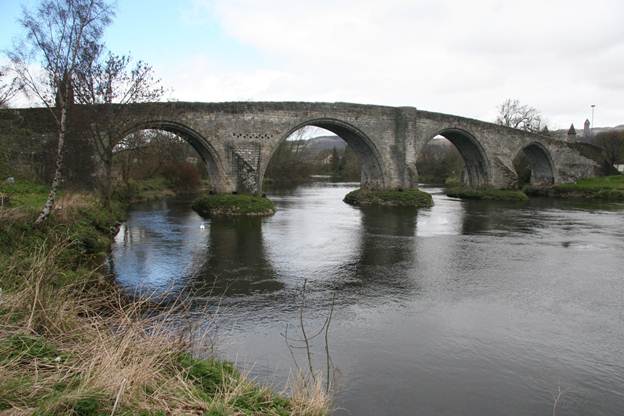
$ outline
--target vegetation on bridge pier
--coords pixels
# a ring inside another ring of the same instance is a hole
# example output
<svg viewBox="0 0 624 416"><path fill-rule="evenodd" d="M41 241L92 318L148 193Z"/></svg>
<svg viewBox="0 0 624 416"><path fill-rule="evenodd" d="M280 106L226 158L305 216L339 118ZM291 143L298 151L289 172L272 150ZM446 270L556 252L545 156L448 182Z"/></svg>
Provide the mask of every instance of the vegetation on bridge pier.
<svg viewBox="0 0 624 416"><path fill-rule="evenodd" d="M430 194L417 189L395 190L379 190L357 189L347 194L344 198L344 202L357 206L381 206L400 207L427 208L433 206L433 200Z"/></svg>
<svg viewBox="0 0 624 416"><path fill-rule="evenodd" d="M275 205L267 198L262 196L243 194L210 194L198 198L193 203L192 207L197 213L203 217L220 216L269 216L275 214Z"/></svg>

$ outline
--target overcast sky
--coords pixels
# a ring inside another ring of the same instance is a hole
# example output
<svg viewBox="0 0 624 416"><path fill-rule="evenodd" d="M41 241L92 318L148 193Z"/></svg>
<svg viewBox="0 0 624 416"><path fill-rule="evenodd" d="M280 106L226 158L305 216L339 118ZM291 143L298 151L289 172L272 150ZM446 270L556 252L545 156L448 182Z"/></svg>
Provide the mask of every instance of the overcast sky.
<svg viewBox="0 0 624 416"><path fill-rule="evenodd" d="M152 63L167 86L172 88L171 98L193 101L268 100L341 101L414 107L493 121L499 104L509 97L538 108L554 128L568 127L571 122L580 128L586 118L591 118L590 104L596 104L595 125L624 124L624 0L534 0L512 1L480 0L463 1L455 0L324 0L306 1L284 0L117 0L117 17L106 33L107 44L116 53L127 53ZM36 5L37 1L0 0L0 48L8 48L19 30L20 3Z"/></svg>

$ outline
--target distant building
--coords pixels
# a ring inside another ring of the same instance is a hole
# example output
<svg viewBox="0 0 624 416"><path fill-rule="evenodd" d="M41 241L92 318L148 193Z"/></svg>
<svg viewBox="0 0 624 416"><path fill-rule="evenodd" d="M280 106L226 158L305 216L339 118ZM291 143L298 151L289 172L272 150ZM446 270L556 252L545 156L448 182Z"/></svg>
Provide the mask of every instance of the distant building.
<svg viewBox="0 0 624 416"><path fill-rule="evenodd" d="M567 141L571 141L569 142L575 141L577 140L576 136L577 136L576 130L573 123L572 123L567 133Z"/></svg>
<svg viewBox="0 0 624 416"><path fill-rule="evenodd" d="M328 165L332 164L333 160L333 156L334 155L330 154L323 158L322 157L321 164L324 165Z"/></svg>
<svg viewBox="0 0 624 416"><path fill-rule="evenodd" d="M589 119L586 119L584 123L584 141L589 142L591 138L590 122Z"/></svg>

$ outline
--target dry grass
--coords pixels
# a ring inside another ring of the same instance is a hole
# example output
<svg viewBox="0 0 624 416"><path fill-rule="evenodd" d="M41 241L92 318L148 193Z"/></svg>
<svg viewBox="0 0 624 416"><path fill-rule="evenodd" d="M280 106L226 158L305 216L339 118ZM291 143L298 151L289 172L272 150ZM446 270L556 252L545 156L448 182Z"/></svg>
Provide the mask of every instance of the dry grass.
<svg viewBox="0 0 624 416"><path fill-rule="evenodd" d="M89 208L93 206L98 202L96 196L92 194L81 192L65 192L60 194L55 204L56 216L62 221L69 221L74 210L79 209Z"/></svg>
<svg viewBox="0 0 624 416"><path fill-rule="evenodd" d="M295 382L288 390L292 395L292 400L260 386L228 363L214 359L197 360L190 355L191 343L195 353L203 344L209 352L213 347L206 343L205 333L200 333L191 325L180 325L191 306L184 299L161 301L154 299L135 300L126 298L95 264L101 264L102 254L110 243L110 233L121 213L102 210L93 194L64 193L57 202L57 208L45 227L34 228L30 225L46 193L46 189L25 183L12 189L17 207L0 209L0 415L200 415L327 415L328 400L321 386Z"/></svg>
<svg viewBox="0 0 624 416"><path fill-rule="evenodd" d="M18 275L21 281L17 286L0 294L0 415L64 414L97 415L101 414L226 415L250 414L267 415L327 415L329 400L322 385L313 386L296 378L291 389L293 399L287 399L259 386L228 364L213 360L195 360L188 353L190 338L196 343L197 335L175 330L174 321L187 311L188 304L181 300L165 305L149 300L129 300L95 270L71 284L58 285L62 271L57 261L74 243L67 241L50 242L46 240L32 250L27 270L19 271L20 266L10 267L0 271L0 288Z"/></svg>
<svg viewBox="0 0 624 416"><path fill-rule="evenodd" d="M4 208L0 208L0 223L9 223L14 222L23 221L30 217L30 213L22 209L14 208L2 207Z"/></svg>
<svg viewBox="0 0 624 416"><path fill-rule="evenodd" d="M332 398L330 394L331 389L328 389L323 382L323 375L320 371L315 377L311 377L304 372L299 371L291 377L289 382L293 413L296 414L314 416L326 415L331 406Z"/></svg>

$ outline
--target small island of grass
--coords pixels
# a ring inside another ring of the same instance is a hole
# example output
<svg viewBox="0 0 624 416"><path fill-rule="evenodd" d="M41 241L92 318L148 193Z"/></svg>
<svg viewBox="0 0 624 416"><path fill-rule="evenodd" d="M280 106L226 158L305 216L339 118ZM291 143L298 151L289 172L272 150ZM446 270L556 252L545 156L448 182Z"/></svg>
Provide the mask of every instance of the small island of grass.
<svg viewBox="0 0 624 416"><path fill-rule="evenodd" d="M608 201L624 201L624 175L615 175L611 176L594 177L577 180L576 183L562 184L546 187L537 187L527 186L524 190L529 196L536 196L560 198L594 199Z"/></svg>
<svg viewBox="0 0 624 416"><path fill-rule="evenodd" d="M383 206L398 207L427 208L433 206L433 200L430 194L417 189L395 190L377 190L357 189L347 194L344 199L347 204L358 206Z"/></svg>
<svg viewBox="0 0 624 416"><path fill-rule="evenodd" d="M207 195L200 197L194 201L192 207L197 213L203 217L220 216L269 216L275 214L275 206L268 198L254 195L240 194L216 194L212 195Z"/></svg>
<svg viewBox="0 0 624 416"><path fill-rule="evenodd" d="M485 189L457 188L453 188L446 191L447 196L464 199L476 200L499 201L507 201L520 202L527 201L528 197L524 192L515 190Z"/></svg>

